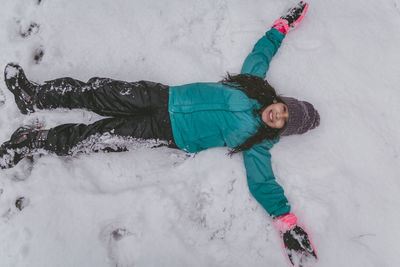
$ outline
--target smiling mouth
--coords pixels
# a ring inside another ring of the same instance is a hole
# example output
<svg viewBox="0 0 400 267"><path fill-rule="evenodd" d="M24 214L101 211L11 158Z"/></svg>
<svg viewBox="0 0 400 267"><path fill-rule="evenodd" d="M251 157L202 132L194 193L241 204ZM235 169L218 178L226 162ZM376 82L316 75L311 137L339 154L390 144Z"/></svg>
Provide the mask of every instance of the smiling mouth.
<svg viewBox="0 0 400 267"><path fill-rule="evenodd" d="M268 116L271 122L272 122L273 118L273 115L271 110L268 114Z"/></svg>

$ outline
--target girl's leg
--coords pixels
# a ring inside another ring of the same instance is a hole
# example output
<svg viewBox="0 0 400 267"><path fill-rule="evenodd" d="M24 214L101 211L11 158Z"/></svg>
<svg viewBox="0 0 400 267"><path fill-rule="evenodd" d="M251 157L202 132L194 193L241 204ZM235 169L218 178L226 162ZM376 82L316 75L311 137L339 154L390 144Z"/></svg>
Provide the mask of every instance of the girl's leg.
<svg viewBox="0 0 400 267"><path fill-rule="evenodd" d="M66 108L84 108L102 115L109 116L126 116L150 114L160 109L168 106L169 93L168 86L156 83L146 81L132 82L127 82L109 79L110 78L92 78L86 83L70 78L61 78L52 81L48 81L38 87L36 99L37 107L41 109Z"/></svg>
<svg viewBox="0 0 400 267"><path fill-rule="evenodd" d="M27 79L22 68L18 64L9 63L5 69L5 81L8 88L14 95L17 105L23 114L34 112L35 108L43 109L64 108L84 108L106 116L127 116L153 113L168 106L169 93L168 86L156 83L146 81L132 82L127 82L104 78L92 78L86 83L70 78L61 78L46 82L42 85L38 85L31 82Z"/></svg>
<svg viewBox="0 0 400 267"><path fill-rule="evenodd" d="M0 168L10 168L14 166L27 155L31 154L39 149L43 149L61 155L71 155L79 152L116 151L124 151L128 149L129 141L117 137L131 137L137 139L156 139L160 141L165 141L161 144L174 148L178 148L173 139L172 129L168 111L165 109L150 115L140 115L128 117L114 118L106 118L89 125L81 124L66 124L58 126L48 130L37 130L26 127L21 127L14 132L9 141L3 143L0 147Z"/></svg>
<svg viewBox="0 0 400 267"><path fill-rule="evenodd" d="M44 148L59 155L67 155L82 152L113 151L126 151L128 143L124 140L117 137L130 137L144 140L155 139L163 142L167 146L177 148L173 140L171 125L168 117L162 118L152 116L138 115L138 116L122 118L106 118L89 125L81 124L66 124L58 126L49 130Z"/></svg>

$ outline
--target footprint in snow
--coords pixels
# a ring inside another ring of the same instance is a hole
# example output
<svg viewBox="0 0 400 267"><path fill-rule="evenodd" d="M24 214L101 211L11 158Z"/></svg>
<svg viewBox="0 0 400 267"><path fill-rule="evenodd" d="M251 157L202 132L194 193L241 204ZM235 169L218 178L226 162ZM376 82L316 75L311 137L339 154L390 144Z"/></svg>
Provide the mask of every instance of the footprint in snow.
<svg viewBox="0 0 400 267"><path fill-rule="evenodd" d="M27 38L38 33L39 33L40 27L40 25L39 24L35 22L22 19L15 19L16 26L16 30L18 35L23 38Z"/></svg>
<svg viewBox="0 0 400 267"><path fill-rule="evenodd" d="M28 198L24 197L18 197L15 201L13 206L7 209L8 210L1 215L1 216L4 220L6 222L10 221L16 214L26 208L30 204L30 200Z"/></svg>
<svg viewBox="0 0 400 267"><path fill-rule="evenodd" d="M142 233L137 231L133 231L123 226L121 226L121 222L116 221L106 224L102 229L100 233L100 238L103 244L105 245L109 260L111 261L113 266L134 266L136 259L137 255L135 251L140 249L143 239ZM140 228L140 225L135 225L139 228Z"/></svg>
<svg viewBox="0 0 400 267"><path fill-rule="evenodd" d="M6 98L4 93L0 88L0 106L4 105L4 104L6 100Z"/></svg>
<svg viewBox="0 0 400 267"><path fill-rule="evenodd" d="M16 208L21 211L28 206L30 202L28 198L22 197L20 197L16 199L15 204Z"/></svg>
<svg viewBox="0 0 400 267"><path fill-rule="evenodd" d="M36 35L40 32L40 26L38 23L31 21L23 19L15 19L16 26L15 31L16 31L18 36L22 38L27 40ZM44 52L44 46L40 45L33 49L32 55L32 59L33 63L37 64L41 63L42 60L45 53Z"/></svg>
<svg viewBox="0 0 400 267"><path fill-rule="evenodd" d="M24 29L21 27L20 26L20 31L19 33L21 37L26 38L33 34L34 34L38 33L40 29L40 25L34 22L31 22L28 27Z"/></svg>
<svg viewBox="0 0 400 267"><path fill-rule="evenodd" d="M44 54L44 50L43 46L40 46L35 49L34 49L32 57L33 57L33 60L35 64L40 64L41 60L42 61Z"/></svg>
<svg viewBox="0 0 400 267"><path fill-rule="evenodd" d="M114 230L113 230L111 234L111 236L114 241L118 241L124 238L124 237L132 235L133 234L126 229L124 228L118 228Z"/></svg>

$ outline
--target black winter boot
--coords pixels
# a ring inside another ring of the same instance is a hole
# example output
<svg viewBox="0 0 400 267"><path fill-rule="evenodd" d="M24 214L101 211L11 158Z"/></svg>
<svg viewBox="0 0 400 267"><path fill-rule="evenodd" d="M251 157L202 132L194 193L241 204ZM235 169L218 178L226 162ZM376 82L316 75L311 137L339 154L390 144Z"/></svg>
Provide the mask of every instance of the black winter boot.
<svg viewBox="0 0 400 267"><path fill-rule="evenodd" d="M27 155L32 153L41 148L44 148L47 140L48 130L39 130L31 128L32 127L22 126L15 131L12 135L9 141L7 141L0 146L0 168L4 169L13 167Z"/></svg>
<svg viewBox="0 0 400 267"><path fill-rule="evenodd" d="M301 21L307 11L309 4L303 1L301 1L293 7L288 10L286 14L280 17L280 19L283 19L288 21L288 22L289 27L293 28L295 25Z"/></svg>
<svg viewBox="0 0 400 267"><path fill-rule="evenodd" d="M28 80L21 66L17 64L13 63L9 63L5 68L4 73L4 79L6 84L8 88L14 95L16 104L20 110L23 114L33 113L34 111L35 98L37 93L37 89L38 85Z"/></svg>

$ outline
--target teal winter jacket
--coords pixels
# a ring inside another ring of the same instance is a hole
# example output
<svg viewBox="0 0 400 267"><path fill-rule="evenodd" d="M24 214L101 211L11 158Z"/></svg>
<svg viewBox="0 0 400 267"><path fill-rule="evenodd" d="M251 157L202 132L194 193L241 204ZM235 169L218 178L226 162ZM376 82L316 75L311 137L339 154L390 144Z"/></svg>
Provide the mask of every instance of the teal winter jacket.
<svg viewBox="0 0 400 267"><path fill-rule="evenodd" d="M226 146L233 148L243 143L246 139L254 134L263 122L260 116L255 117L253 111L262 107L257 101L249 98L241 91L219 83L196 83L170 87L169 109L174 139L178 147L187 152L197 152L208 148ZM279 136L276 140L267 140L243 152L244 161L249 189L253 196L266 210L271 216L277 216L289 212L290 208L282 188L276 181L272 170L269 151L278 140ZM272 28L256 43L252 51L247 57L242 67L241 73L246 73L264 78L269 67L269 63L279 48L285 35Z"/></svg>

